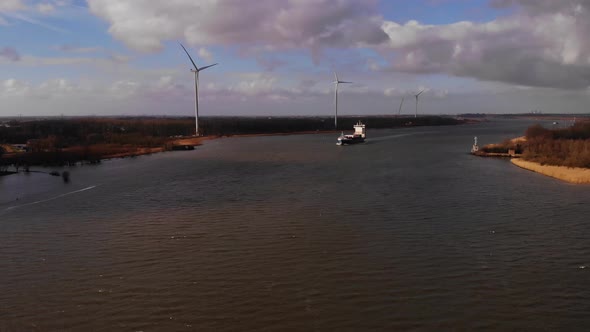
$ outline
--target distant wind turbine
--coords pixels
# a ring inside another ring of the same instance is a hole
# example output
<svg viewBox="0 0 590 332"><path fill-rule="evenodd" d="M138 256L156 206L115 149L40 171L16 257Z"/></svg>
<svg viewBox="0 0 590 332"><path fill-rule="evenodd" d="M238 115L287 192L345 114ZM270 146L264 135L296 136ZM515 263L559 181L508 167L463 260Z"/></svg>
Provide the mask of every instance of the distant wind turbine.
<svg viewBox="0 0 590 332"><path fill-rule="evenodd" d="M337 75L335 71L334 73L335 77L335 81L333 82L335 85L335 117L334 121L335 127L337 130L337 126L338 106L338 85L342 83L345 84L349 84L353 82L343 81L341 81L339 80Z"/></svg>
<svg viewBox="0 0 590 332"><path fill-rule="evenodd" d="M402 108L404 101L405 96L402 96L402 100L401 100L398 112L398 115L402 114L401 113Z"/></svg>
<svg viewBox="0 0 590 332"><path fill-rule="evenodd" d="M415 118L417 118L418 106L418 102L419 96L426 90L423 90L421 91L417 94L415 96L416 101L416 105Z"/></svg>
<svg viewBox="0 0 590 332"><path fill-rule="evenodd" d="M193 72L195 77L195 122L196 136L199 136L198 114L198 90L199 76L199 72L213 66L217 65L217 63L199 68L195 63L190 55L184 46L180 43L180 45L183 49L189 58L195 69L191 69L191 72Z"/></svg>

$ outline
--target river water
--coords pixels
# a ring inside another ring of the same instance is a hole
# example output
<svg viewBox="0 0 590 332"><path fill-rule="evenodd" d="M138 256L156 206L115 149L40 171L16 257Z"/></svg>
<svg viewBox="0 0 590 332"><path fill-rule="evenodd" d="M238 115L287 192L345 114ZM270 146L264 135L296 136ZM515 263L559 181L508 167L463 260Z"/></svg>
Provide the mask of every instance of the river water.
<svg viewBox="0 0 590 332"><path fill-rule="evenodd" d="M505 160L477 158L468 154L475 135L482 145L521 135L530 121L497 121L473 125L368 131L369 143L352 146L335 146L336 134L230 138L209 141L194 151L165 153L71 168L71 183L63 183L60 178L38 173L0 176L0 331L302 331L577 330L590 330L590 186L572 185L517 168Z"/></svg>

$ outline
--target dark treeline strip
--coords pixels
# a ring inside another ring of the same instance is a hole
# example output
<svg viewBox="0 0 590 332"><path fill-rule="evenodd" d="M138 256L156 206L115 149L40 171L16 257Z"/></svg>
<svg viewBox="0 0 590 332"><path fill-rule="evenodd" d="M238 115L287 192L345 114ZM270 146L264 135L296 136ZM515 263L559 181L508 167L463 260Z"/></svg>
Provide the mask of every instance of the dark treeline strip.
<svg viewBox="0 0 590 332"><path fill-rule="evenodd" d="M31 139L45 139L49 137L55 137L61 140L63 144L99 143L110 143L111 139L121 141L120 137L128 136L132 141L134 137L165 137L177 135L190 135L194 130L194 126L189 118L184 119L140 118L93 118L75 119L55 119L24 121L20 122L15 120L8 122L9 127L0 127L0 143L25 143Z"/></svg>
<svg viewBox="0 0 590 332"><path fill-rule="evenodd" d="M14 120L9 123L10 127L0 127L0 143L25 143L31 139L44 139L54 136L62 145L94 144L99 143L132 144L145 143L147 138L167 138L177 136L189 136L194 134L194 118L88 118L86 119L59 119L26 121L20 122ZM246 134L283 133L306 131L321 131L334 130L333 118L329 117L202 117L200 121L200 130L203 135L212 135L216 136ZM340 117L337 130L352 130L352 126L359 120L363 121L370 129L383 128L392 128L404 126L417 126L450 125L461 123L461 121L450 117L431 116L413 117L361 116L357 117Z"/></svg>
<svg viewBox="0 0 590 332"><path fill-rule="evenodd" d="M287 133L311 131L327 131L336 130L353 131L353 125L360 120L366 125L368 129L376 129L393 128L407 126L420 126L453 125L464 122L451 117L431 116L424 116L416 118L412 117L372 116L348 116L338 118L338 128L334 129L334 118L330 117L220 117L204 118L201 122L202 124L201 129L204 135L227 135L250 134L281 133Z"/></svg>

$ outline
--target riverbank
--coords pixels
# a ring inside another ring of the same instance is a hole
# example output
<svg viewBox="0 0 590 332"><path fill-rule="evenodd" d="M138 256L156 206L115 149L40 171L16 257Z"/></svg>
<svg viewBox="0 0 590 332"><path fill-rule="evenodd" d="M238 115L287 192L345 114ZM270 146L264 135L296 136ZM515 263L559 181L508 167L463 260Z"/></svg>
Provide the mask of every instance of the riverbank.
<svg viewBox="0 0 590 332"><path fill-rule="evenodd" d="M321 131L314 131L285 132L273 133L244 134L226 135L216 135L193 137L180 137L172 139L166 142L164 146L152 147L140 147L133 145L100 144L89 146L73 146L63 149L58 152L49 152L31 153L10 151L12 152L4 154L4 161L9 165L14 165L47 166L56 166L73 165L77 163L99 163L100 161L121 158L128 158L170 151L187 150L191 150L209 140L224 138L239 137L276 136L337 133L333 130ZM16 172L2 172L0 175L5 175L16 174Z"/></svg>
<svg viewBox="0 0 590 332"><path fill-rule="evenodd" d="M511 159L511 163L521 168L548 176L571 183L578 184L590 184L590 169L582 168L573 168L561 166L542 165L539 163L528 161L521 159Z"/></svg>
<svg viewBox="0 0 590 332"><path fill-rule="evenodd" d="M510 153L490 152L480 151L475 151L477 152L472 152L473 155L481 157L504 158L519 158L523 155L522 154Z"/></svg>

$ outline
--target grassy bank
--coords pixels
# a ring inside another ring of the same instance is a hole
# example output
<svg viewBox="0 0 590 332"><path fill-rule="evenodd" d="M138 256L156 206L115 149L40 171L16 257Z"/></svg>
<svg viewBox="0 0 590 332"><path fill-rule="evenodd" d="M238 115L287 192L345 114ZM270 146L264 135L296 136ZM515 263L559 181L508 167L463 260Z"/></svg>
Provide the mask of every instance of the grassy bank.
<svg viewBox="0 0 590 332"><path fill-rule="evenodd" d="M543 165L538 163L521 159L511 159L511 162L515 165L524 169L536 172L548 176L571 183L580 184L590 184L590 169L586 168L574 168L562 166Z"/></svg>

